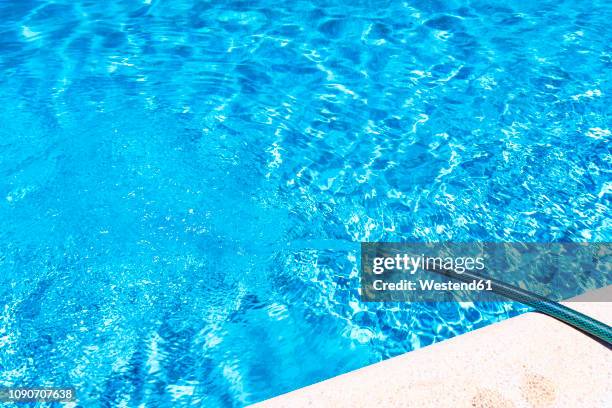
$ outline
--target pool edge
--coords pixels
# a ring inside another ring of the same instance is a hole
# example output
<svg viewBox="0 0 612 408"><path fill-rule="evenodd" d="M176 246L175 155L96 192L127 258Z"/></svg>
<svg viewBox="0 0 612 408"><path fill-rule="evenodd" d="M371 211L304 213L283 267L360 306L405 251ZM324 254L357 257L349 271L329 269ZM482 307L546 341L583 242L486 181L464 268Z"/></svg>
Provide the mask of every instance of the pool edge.
<svg viewBox="0 0 612 408"><path fill-rule="evenodd" d="M539 313L526 313L460 336L371 365L253 405L259 408L290 407L353 407L358 406L413 407L539 407L572 406L605 406L612 403L612 356L606 346L563 323ZM601 299L603 293L609 299L612 292L612 285L575 298L565 304L608 324L612 323L612 303L584 300Z"/></svg>

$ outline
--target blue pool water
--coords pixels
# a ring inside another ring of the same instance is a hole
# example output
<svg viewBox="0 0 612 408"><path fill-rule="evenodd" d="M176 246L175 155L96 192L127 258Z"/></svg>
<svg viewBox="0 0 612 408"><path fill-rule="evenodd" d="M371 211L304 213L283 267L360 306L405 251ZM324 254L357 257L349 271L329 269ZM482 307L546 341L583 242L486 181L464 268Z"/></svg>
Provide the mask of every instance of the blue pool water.
<svg viewBox="0 0 612 408"><path fill-rule="evenodd" d="M0 385L75 385L81 406L243 406L504 319L524 310L516 304L364 304L358 300L358 241L610 241L612 61L612 8L606 0L584 1L412 1L131 1L64 1L2 0L0 10Z"/></svg>

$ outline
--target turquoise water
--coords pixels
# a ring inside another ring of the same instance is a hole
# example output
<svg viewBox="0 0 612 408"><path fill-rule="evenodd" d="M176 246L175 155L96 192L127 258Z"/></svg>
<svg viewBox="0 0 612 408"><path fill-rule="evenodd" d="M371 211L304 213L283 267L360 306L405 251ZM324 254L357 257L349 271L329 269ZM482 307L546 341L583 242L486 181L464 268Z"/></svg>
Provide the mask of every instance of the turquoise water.
<svg viewBox="0 0 612 408"><path fill-rule="evenodd" d="M506 318L525 310L515 304L364 304L357 297L359 241L610 241L611 106L612 8L606 1L413 1L290 2L250 1L3 1L0 9L0 385L75 385L81 406L243 406Z"/></svg>

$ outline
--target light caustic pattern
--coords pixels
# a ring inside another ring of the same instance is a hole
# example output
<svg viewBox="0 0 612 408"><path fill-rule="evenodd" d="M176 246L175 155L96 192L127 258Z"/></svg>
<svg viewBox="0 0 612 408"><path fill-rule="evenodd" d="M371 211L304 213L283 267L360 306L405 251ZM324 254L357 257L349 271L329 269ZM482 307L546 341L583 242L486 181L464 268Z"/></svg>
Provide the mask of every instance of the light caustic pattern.
<svg viewBox="0 0 612 408"><path fill-rule="evenodd" d="M610 2L548 1L531 2L459 1L118 1L63 1L3 0L0 9L0 385L76 387L81 406L242 406L504 319L523 310L512 304L457 305L365 304L358 299L358 241L610 241L610 139L612 39Z"/></svg>

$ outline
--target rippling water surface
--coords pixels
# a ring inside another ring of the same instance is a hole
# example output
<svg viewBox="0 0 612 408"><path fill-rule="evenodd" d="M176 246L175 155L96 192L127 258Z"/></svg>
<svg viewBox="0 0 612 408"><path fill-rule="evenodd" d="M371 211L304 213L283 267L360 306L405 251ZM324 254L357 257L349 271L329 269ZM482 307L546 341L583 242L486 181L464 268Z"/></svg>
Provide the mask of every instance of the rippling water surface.
<svg viewBox="0 0 612 408"><path fill-rule="evenodd" d="M365 304L358 301L358 241L610 241L611 137L612 8L606 0L584 1L399 1L55 1L3 0L0 9L0 385L75 385L82 406L243 406L503 319L522 311L516 304L455 305Z"/></svg>

